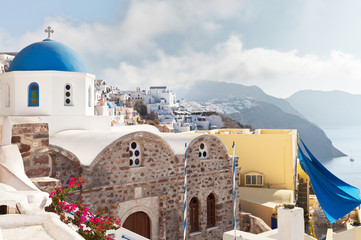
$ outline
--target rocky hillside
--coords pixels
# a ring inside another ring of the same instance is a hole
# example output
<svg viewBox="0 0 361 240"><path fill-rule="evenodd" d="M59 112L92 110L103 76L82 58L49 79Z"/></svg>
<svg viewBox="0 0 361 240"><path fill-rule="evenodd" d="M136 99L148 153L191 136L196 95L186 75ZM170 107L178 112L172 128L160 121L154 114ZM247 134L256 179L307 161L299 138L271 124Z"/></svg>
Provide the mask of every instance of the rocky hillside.
<svg viewBox="0 0 361 240"><path fill-rule="evenodd" d="M202 115L207 117L212 116L218 116L220 117L222 122L223 122L223 126L221 128L227 129L228 128L244 128L253 129L251 125L245 124L244 125L237 121L223 114L222 114L215 112L207 112L209 113L205 113Z"/></svg>
<svg viewBox="0 0 361 240"><path fill-rule="evenodd" d="M300 136L312 152L321 159L330 159L334 157L344 156L344 154L334 147L331 141L326 135L322 129L307 120L284 99L275 98L266 94L257 87L248 87L237 84L207 82L207 84L200 85L199 83L188 90L185 96L189 100L193 100L202 105L207 111L215 111L225 115L241 123L250 125L254 128L294 129L297 129ZM179 94L177 89L177 97L184 97ZM237 97L237 91L239 94Z"/></svg>

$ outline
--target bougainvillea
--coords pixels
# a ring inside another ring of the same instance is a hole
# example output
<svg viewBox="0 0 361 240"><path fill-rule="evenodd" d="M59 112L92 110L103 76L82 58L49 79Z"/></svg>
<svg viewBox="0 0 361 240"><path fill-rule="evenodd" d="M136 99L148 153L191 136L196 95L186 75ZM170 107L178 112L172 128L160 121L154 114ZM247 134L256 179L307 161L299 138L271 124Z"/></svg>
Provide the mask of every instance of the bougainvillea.
<svg viewBox="0 0 361 240"><path fill-rule="evenodd" d="M84 179L80 178L72 178L69 182L66 188L59 187L53 192L49 196L52 200L51 204L44 209L49 212L54 212L60 216L61 221L70 225L74 226L78 233L86 239L89 240L109 240L113 239L106 234L106 231L112 229L117 230L120 226L120 219L116 218L104 218L100 215L103 214L103 210L101 208L95 216L80 200L75 203L65 201L66 195L71 192L80 187Z"/></svg>

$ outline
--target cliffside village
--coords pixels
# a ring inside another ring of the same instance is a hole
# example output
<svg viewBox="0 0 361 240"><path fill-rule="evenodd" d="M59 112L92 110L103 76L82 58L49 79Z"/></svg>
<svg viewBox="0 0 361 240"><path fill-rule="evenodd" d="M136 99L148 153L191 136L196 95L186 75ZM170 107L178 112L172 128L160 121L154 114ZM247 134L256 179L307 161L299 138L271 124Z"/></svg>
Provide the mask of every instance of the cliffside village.
<svg viewBox="0 0 361 240"><path fill-rule="evenodd" d="M207 130L221 128L223 125L220 117L213 119L216 117L206 117L214 112L208 112L202 109L190 109L185 106L186 100L176 101L176 94L166 86L152 86L146 90L142 90L138 87L135 91L127 91L121 90L116 87L108 86L104 80L95 80L95 94L96 98L95 115L108 115L112 117L112 126L134 125L140 123L150 123L156 127L162 132L184 132L198 130ZM147 122L140 120L140 115L146 118L149 118Z"/></svg>

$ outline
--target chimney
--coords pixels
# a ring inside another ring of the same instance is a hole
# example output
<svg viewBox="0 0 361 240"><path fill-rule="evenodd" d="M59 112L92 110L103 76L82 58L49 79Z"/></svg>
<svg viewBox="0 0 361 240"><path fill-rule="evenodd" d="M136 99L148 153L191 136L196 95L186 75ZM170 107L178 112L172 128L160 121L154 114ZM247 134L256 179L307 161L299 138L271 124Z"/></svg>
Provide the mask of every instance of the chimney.
<svg viewBox="0 0 361 240"><path fill-rule="evenodd" d="M284 207L280 208L278 208L278 240L304 240L304 213L303 208L295 207L293 206L295 205L285 205Z"/></svg>

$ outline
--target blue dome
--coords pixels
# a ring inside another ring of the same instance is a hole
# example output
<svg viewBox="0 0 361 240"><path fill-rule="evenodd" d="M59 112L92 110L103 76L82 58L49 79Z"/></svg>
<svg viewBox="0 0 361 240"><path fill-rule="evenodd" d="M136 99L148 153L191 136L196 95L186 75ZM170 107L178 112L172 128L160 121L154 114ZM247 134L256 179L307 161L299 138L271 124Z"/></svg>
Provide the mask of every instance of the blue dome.
<svg viewBox="0 0 361 240"><path fill-rule="evenodd" d="M46 39L42 41L34 43L26 47L19 52L11 63L8 71L42 71L51 70L58 71L81 72L86 73L88 72L84 64L78 55L71 49L63 44L50 39Z"/></svg>

